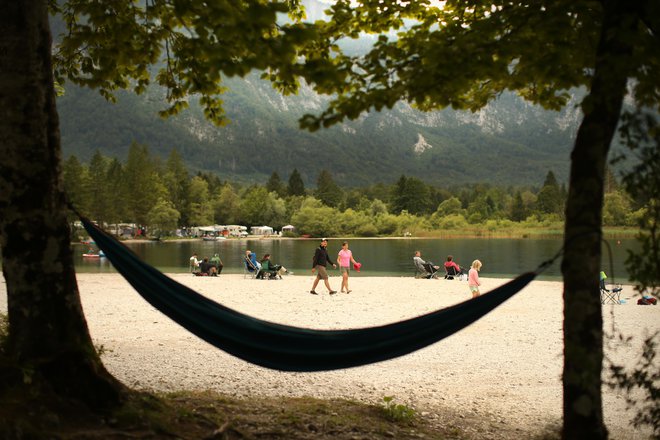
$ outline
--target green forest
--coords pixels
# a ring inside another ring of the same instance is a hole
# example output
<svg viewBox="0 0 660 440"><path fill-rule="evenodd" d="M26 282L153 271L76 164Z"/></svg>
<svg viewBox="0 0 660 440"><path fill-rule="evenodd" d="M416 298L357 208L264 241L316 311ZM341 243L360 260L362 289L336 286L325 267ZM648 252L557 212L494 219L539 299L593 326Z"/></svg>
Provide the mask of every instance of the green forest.
<svg viewBox="0 0 660 440"><path fill-rule="evenodd" d="M248 185L226 180L216 174L200 172L192 175L177 150L173 148L165 162L150 153L148 146L132 142L125 161L96 152L88 164L82 162L73 154L64 163L64 182L69 199L78 210L101 225L132 223L145 227L149 236L174 237L176 229L196 226L238 224L249 226L269 225L276 230L287 224L295 225L296 232L291 235L384 237L393 236L419 236L554 233L562 233L567 192L565 186L559 184L552 170L534 187L496 186L486 183L445 187L431 185L416 177L402 175L392 183L349 188L338 186L329 170L322 170L318 175L315 188L306 188L300 173L296 168L286 177L273 172L267 182ZM612 172L608 169L604 208L604 225L614 227L635 227L643 211L642 203L635 200L620 186Z"/></svg>

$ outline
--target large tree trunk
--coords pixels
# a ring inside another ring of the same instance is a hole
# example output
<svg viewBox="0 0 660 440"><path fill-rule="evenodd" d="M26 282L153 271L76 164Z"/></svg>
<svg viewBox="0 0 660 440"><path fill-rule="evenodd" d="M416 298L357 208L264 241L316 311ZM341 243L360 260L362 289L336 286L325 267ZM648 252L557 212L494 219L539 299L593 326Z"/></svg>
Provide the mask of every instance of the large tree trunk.
<svg viewBox="0 0 660 440"><path fill-rule="evenodd" d="M95 407L105 407L119 402L123 387L106 371L94 349L83 313L75 277L61 174L60 139L51 64L51 43L46 0L3 0L0 5L0 137L2 144L0 159L0 243L2 250L2 265L8 293L9 330L8 352L27 371L32 371L34 385L46 385L62 396L80 399Z"/></svg>
<svg viewBox="0 0 660 440"><path fill-rule="evenodd" d="M601 227L605 166L610 145L617 126L626 89L630 60L631 47L624 37L629 36L637 18L629 10L628 0L604 0L602 30L591 89L583 104L584 118L579 129L571 159L570 186L566 211L565 236L565 251L562 266L564 281L564 368L563 375L564 409L563 439L587 438L604 440L608 434L603 422L601 391L601 376L603 356L603 343L602 314L599 291L599 274L601 263Z"/></svg>

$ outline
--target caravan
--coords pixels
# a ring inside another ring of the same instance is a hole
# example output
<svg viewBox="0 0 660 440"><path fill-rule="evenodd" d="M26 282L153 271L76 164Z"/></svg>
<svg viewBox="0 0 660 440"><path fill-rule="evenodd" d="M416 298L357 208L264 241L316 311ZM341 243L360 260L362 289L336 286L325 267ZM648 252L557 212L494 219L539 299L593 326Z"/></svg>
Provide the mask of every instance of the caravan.
<svg viewBox="0 0 660 440"><path fill-rule="evenodd" d="M265 236L269 236L274 234L274 231L272 227L268 226L252 226L251 229L251 233L252 235Z"/></svg>
<svg viewBox="0 0 660 440"><path fill-rule="evenodd" d="M239 237L237 238L247 237L248 235L246 226L238 225L227 225L223 227L228 231L228 235L231 237Z"/></svg>

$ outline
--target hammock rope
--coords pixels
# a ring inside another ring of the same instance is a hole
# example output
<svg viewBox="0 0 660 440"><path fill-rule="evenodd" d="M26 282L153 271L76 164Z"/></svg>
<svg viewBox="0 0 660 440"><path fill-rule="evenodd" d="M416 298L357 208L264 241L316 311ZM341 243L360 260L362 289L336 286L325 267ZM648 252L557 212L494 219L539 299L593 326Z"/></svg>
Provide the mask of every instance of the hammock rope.
<svg viewBox="0 0 660 440"><path fill-rule="evenodd" d="M369 364L398 357L425 347L455 333L481 318L520 291L557 257L544 263L535 271L525 273L505 284L476 298L414 318L382 326L342 330L316 330L282 325L254 318L226 307L173 280L143 261L127 247L84 217L79 215L86 230L116 269L147 302L174 321L203 340L232 355L251 363L275 370L305 372L334 370Z"/></svg>

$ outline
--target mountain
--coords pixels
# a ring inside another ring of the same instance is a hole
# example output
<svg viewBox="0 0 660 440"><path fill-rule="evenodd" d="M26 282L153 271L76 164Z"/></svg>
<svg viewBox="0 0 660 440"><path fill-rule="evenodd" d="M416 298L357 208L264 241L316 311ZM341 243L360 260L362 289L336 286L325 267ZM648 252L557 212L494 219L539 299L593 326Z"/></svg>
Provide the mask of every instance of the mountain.
<svg viewBox="0 0 660 440"><path fill-rule="evenodd" d="M386 112L368 114L355 121L313 133L300 130L297 121L304 113L320 113L327 99L304 86L297 96L283 97L254 74L242 80L232 78L226 82L230 90L224 97L225 107L231 122L227 127L215 127L203 118L201 110L195 105L179 116L165 120L158 117L157 111L163 108L162 90L154 89L140 96L120 92L117 104L108 103L94 91L68 86L65 95L58 100L64 156L75 154L79 159L87 161L97 149L105 155L124 159L132 141L148 145L152 154L165 158L175 146L191 170L209 171L231 180L264 182L274 170L285 180L294 168L298 169L307 183L313 183L322 169L327 169L340 184L348 186L394 181L402 174L419 177L432 184L487 182L502 184L540 184L548 170L553 170L560 181L565 181L568 172L569 155L581 115L576 106L578 97L560 112L548 111L529 104L512 94L506 94L477 113L449 110L426 113L420 112L403 103Z"/></svg>
<svg viewBox="0 0 660 440"><path fill-rule="evenodd" d="M117 104L108 103L95 92L66 84L66 92L58 101L64 156L73 155L87 162L98 148L104 155L124 159L132 141L148 145L152 154L165 158L172 148L177 148L191 170L217 173L223 179L263 183L274 170L286 181L293 168L298 168L306 184L313 185L321 169L327 169L340 186L356 186L380 182L392 183L402 174L418 177L429 183L440 185L488 182L495 184L540 185L548 170L552 170L560 181L566 181L569 169L569 155L581 117L578 94L561 112L548 111L528 103L509 92L476 113L448 109L427 113L420 112L401 102L389 111L369 113L359 119L313 133L299 130L297 120L306 113L320 113L329 100L304 85L297 96L283 97L255 73L243 79L227 79L225 83L230 91L222 98L231 123L225 127L215 127L203 118L202 110L191 101L191 108L179 116L163 121L156 113L164 108L164 90L154 87L141 96L119 92ZM326 5L308 1L308 17L319 20ZM368 45L368 40L353 44Z"/></svg>

